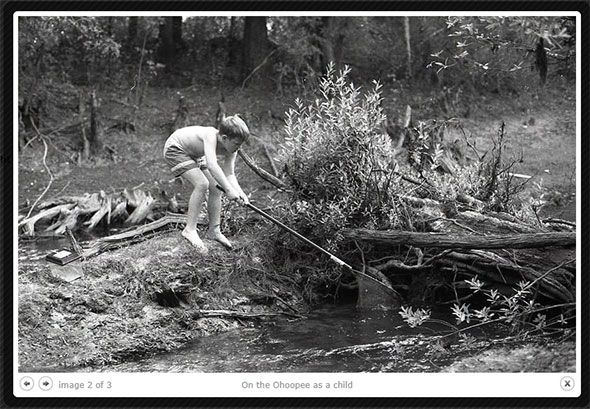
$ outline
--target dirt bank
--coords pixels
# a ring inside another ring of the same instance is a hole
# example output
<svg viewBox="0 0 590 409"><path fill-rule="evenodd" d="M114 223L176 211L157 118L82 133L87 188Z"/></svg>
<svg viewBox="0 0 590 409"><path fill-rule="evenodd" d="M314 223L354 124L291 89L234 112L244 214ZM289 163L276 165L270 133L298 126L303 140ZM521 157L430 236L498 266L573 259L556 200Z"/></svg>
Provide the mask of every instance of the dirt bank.
<svg viewBox="0 0 590 409"><path fill-rule="evenodd" d="M140 357L146 354L172 350L197 337L225 330L232 327L252 325L266 318L247 318L247 314L272 314L285 312L287 318L297 311L306 311L301 298L280 274L268 275L263 265L259 265L256 246L244 238L236 242L236 249L231 253L215 243L209 242L210 252L205 258L195 253L180 235L177 229L129 247L100 255L80 264L74 263L62 268L48 263L22 263L19 267L19 362L21 371L63 370L67 367L110 364ZM210 310L243 313L244 317L233 318L213 317L198 317ZM81 273L81 277L69 283L61 277L67 269ZM171 307L177 300L179 305Z"/></svg>

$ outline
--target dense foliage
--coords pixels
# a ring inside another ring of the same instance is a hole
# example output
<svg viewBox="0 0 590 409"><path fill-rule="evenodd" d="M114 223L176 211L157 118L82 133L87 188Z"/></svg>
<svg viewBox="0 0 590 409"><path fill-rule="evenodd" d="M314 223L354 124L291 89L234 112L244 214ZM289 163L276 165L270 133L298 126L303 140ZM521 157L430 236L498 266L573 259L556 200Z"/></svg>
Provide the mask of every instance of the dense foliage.
<svg viewBox="0 0 590 409"><path fill-rule="evenodd" d="M531 86L535 84L535 79L540 78L541 82L546 82L548 70L564 75L572 76L575 57L575 20L570 17L497 17L493 16L479 17L455 17L446 18L445 36L439 36L438 50L432 50L427 68L434 69L439 77L446 78L452 84L461 83L477 88L483 86L498 92L505 90L516 93L519 89L518 82Z"/></svg>
<svg viewBox="0 0 590 409"><path fill-rule="evenodd" d="M570 338L574 333L570 323L575 320L575 303L571 303L549 307L543 306L536 301L534 286L536 282L522 281L512 288L510 295L501 294L493 284L490 288L476 276L464 282L472 293L460 301L455 302L450 310L455 318L455 325L433 318L431 310L422 308L402 307L399 313L406 323L413 328L429 322L442 324L450 328L451 332L445 334L440 338L438 348L443 347L451 337L458 335L463 343L467 344L475 342L475 338L469 334L469 330L486 325L501 323L506 324L515 339L524 339L531 335L541 334L554 336L558 335L566 339ZM475 308L465 301L475 296L485 298L483 305L480 309Z"/></svg>
<svg viewBox="0 0 590 409"><path fill-rule="evenodd" d="M412 77L421 81L428 78L448 86L464 84L476 87L496 87L499 82L509 82L513 88L522 79L529 81L539 75L530 69L542 70L542 58L535 53L541 39L547 72L541 75L571 75L575 68L575 19L568 17L410 17L404 27L404 17L275 17L266 18L269 47L272 80L277 88L301 83L306 79L320 75L329 61L352 66L354 75L391 81ZM169 71L179 71L192 79L195 70L216 76L230 64L240 64L244 47L244 17L190 17L171 22L169 17L19 17L19 56L21 75L30 80L37 75L60 75L63 79L95 85L121 71L137 72L137 64L161 63L169 65ZM169 23L176 24L174 41L183 43L174 45L170 55L164 55L161 49ZM212 70L217 65L220 70Z"/></svg>
<svg viewBox="0 0 590 409"><path fill-rule="evenodd" d="M443 135L451 127L461 127L456 121L418 121L407 130L407 145L398 156L392 135L384 132L385 115L382 108L381 85L376 81L370 89L357 88L349 78L350 70L347 66L337 73L330 64L325 75L320 78L315 96L306 100L297 99L287 114L285 125L286 138L279 158L288 190L287 201L275 205L283 222L313 241L338 255L348 254L351 260L359 257L359 250L341 236L343 229L367 229L429 232L436 227L437 214L408 205L408 200L429 200L443 204L443 213L452 216L456 211L457 198L462 196L478 202L482 211L506 212L535 225L537 221L531 202L522 199L529 196L521 195L527 182L516 181L510 172L518 158L505 157L506 138L504 124L492 138L492 146L487 152L478 152L465 135L465 141L444 141ZM309 247L298 239L272 227L272 231L262 235L269 238L267 256L275 264L289 266L298 273L293 275L311 288L310 294L331 292L341 284L342 271L322 257L306 258L305 268L300 270L296 259L306 255ZM463 155L465 149L474 149L476 158L467 160ZM366 257L375 257L374 253L366 253Z"/></svg>
<svg viewBox="0 0 590 409"><path fill-rule="evenodd" d="M286 178L292 190L289 222L300 229L310 230L315 239L329 244L340 229L354 225L382 225L391 204L389 192L393 177L392 166L393 149L387 135L380 132L380 125L385 118L381 108L380 85L375 82L374 89L364 94L347 79L350 70L346 68L337 75L329 65L327 75L320 80L318 98L306 106L301 100L297 100L294 107L287 113L285 147L282 154Z"/></svg>

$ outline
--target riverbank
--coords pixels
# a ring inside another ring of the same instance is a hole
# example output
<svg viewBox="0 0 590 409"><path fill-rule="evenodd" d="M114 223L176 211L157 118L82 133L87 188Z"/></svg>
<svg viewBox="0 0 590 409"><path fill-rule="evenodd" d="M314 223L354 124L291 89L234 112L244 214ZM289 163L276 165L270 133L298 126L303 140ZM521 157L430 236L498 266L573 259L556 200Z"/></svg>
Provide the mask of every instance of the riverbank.
<svg viewBox="0 0 590 409"><path fill-rule="evenodd" d="M293 317L295 313L307 311L302 298L281 274L267 275L263 266L257 265L257 248L244 237L235 241L236 250L231 252L208 240L210 251L207 256L198 255L180 235L180 229L164 233L138 244L99 255L87 261L74 263L61 267L44 261L19 265L19 365L21 371L62 370L69 367L106 365L136 359L148 354L173 350L196 338L242 326L251 326L256 322L270 318L276 319ZM219 316L206 317L205 311L217 311ZM79 278L68 282L76 272ZM231 317L230 312L236 313L238 317Z"/></svg>
<svg viewBox="0 0 590 409"><path fill-rule="evenodd" d="M195 253L176 228L156 235L148 240L63 267L44 262L22 263L19 270L19 368L21 372L84 371L150 371L156 368L178 371L200 370L209 371L320 371L342 370L342 364L351 371L404 372L569 372L575 369L575 343L562 343L538 337L525 341L512 339L504 329L493 327L483 332L477 331L442 348L437 339L449 329L436 324L413 329L407 326L396 311L357 311L352 304L317 310L311 309L290 278L269 272L260 262L260 249L250 238L242 237L235 241L235 250L231 252L216 243L208 241L210 253L204 257ZM209 311L219 315L206 316ZM264 360L258 355L264 350ZM272 351L278 355L269 359Z"/></svg>

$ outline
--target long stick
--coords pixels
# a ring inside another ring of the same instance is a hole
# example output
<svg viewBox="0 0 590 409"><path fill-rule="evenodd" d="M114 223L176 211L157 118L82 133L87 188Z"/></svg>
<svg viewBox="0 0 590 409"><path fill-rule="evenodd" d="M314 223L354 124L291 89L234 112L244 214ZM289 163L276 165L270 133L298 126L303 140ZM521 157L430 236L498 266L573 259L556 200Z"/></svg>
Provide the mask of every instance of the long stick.
<svg viewBox="0 0 590 409"><path fill-rule="evenodd" d="M397 296L400 296L393 288L374 277L370 275L355 269L351 266L330 252L303 236L302 235L260 209L249 203L245 205L255 212L284 229L301 240L327 255L329 256L331 260L343 267L348 268L353 274L362 276L380 285Z"/></svg>
<svg viewBox="0 0 590 409"><path fill-rule="evenodd" d="M332 260L340 265L348 268L352 270L354 269L349 265L331 253L315 243L303 236L299 233L292 229L273 217L263 211L250 203L248 203L245 205L255 212L284 229L298 238L303 241L329 256Z"/></svg>
<svg viewBox="0 0 590 409"><path fill-rule="evenodd" d="M268 220L284 229L298 238L303 241L329 256L332 260L342 266L349 268L350 270L354 270L352 267L331 253L302 235L268 214L250 203L248 203L245 205L255 212L259 214ZM216 185L217 189L218 189L224 193L226 193L224 187L223 189L220 185Z"/></svg>

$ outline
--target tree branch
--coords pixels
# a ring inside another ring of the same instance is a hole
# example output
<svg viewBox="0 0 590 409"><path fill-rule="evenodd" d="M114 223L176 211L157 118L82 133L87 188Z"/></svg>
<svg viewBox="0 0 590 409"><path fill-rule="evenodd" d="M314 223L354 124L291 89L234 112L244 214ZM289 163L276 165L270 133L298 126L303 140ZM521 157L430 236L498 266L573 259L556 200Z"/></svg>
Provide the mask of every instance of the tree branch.
<svg viewBox="0 0 590 409"><path fill-rule="evenodd" d="M47 172L50 177L50 179L46 187L39 197L35 201L29 210L27 214L26 218L29 218L35 207L40 200L46 194L54 180L54 178L49 167L47 166L46 159L48 151L48 147L44 137L42 136L34 122L31 117L31 123L35 130L37 134L41 139L43 141L44 147L43 164Z"/></svg>

